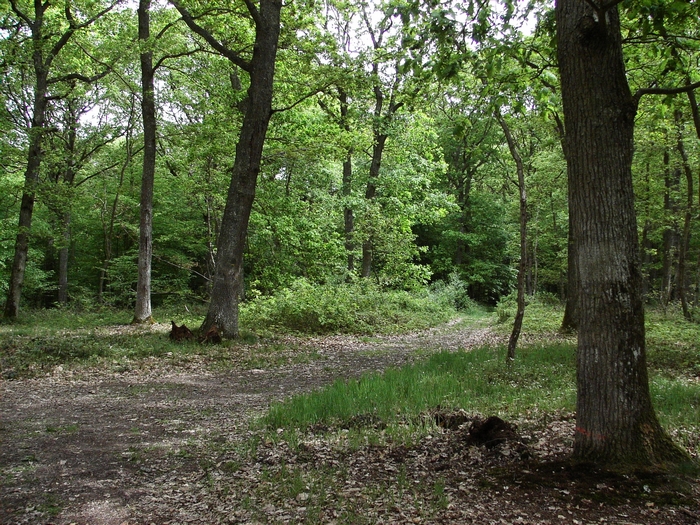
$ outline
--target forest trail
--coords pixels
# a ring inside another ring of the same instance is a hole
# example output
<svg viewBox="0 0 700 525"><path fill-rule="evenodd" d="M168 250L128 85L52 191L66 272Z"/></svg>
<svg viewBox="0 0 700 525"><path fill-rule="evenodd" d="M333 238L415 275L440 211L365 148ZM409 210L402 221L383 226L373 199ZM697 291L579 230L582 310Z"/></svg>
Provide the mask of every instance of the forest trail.
<svg viewBox="0 0 700 525"><path fill-rule="evenodd" d="M0 524L31 523L115 525L126 523L162 523L165 517L184 522L207 522L205 508L198 512L198 491L209 462L215 462L222 448L243 444L250 434L247 426L251 418L262 414L271 402L328 384L339 378L358 377L364 373L402 365L432 351L461 349L502 342L488 327L467 327L459 320L445 326L403 335L363 337L341 336L284 339L288 345L314 355L307 362L267 368L233 369L217 372L196 359L181 368L167 364L167 360L154 359L136 370L123 372L87 371L77 375L59 368L50 376L31 380L3 381L0 410L2 492L0 510ZM162 331L165 338L170 325L157 325L150 330ZM122 333L133 328L113 327Z"/></svg>

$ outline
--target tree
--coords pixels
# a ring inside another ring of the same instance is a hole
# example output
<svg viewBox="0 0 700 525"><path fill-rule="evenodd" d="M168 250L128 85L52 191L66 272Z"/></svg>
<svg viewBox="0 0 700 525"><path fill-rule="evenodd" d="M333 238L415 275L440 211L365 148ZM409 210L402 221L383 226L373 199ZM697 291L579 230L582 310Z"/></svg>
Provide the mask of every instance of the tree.
<svg viewBox="0 0 700 525"><path fill-rule="evenodd" d="M138 22L138 39L140 47L141 87L141 102L144 146L143 155L140 202L138 273L134 319L132 324L153 323L151 301L151 277L153 250L153 198L156 167L157 128L155 92L155 75L159 67L168 59L185 56L195 52L186 50L162 55L154 66L153 42L151 38L151 0L140 0L137 12ZM161 39L173 24L166 24L154 39Z"/></svg>
<svg viewBox="0 0 700 525"><path fill-rule="evenodd" d="M517 184L519 196L520 253L520 259L518 267L517 288L517 309L507 349L507 359L512 361L515 357L515 350L522 326L525 309L525 274L528 266L527 227L528 216L527 205L527 195L525 183L525 171L524 164L514 137L508 124L502 115L500 109L496 109L495 116L505 135L509 150L516 165L517 179Z"/></svg>
<svg viewBox="0 0 700 525"><path fill-rule="evenodd" d="M253 203L266 133L272 113L273 81L278 42L280 33L280 16L282 5L281 0L261 0L257 6L250 0L246 0L245 5L249 16L255 27L255 38L252 47L252 56L248 58L233 50L196 22L194 16L177 2L172 2L190 29L205 40L213 49L227 58L233 66L241 69L249 74L250 82L244 106L245 112L236 149L236 155L233 167L217 247L216 263L208 312L201 328L204 333L216 326L223 337L234 338L238 336L238 306L243 288L243 260L248 224Z"/></svg>
<svg viewBox="0 0 700 525"><path fill-rule="evenodd" d="M684 460L685 455L676 448L657 420L651 401L647 376L642 281L632 183L633 132L637 103L629 88L623 59L617 1L601 2L578 0L557 0L556 9L558 53L566 129L566 151L572 221L579 272L579 332L577 362L577 415L574 451L575 459L605 463L655 465Z"/></svg>
<svg viewBox="0 0 700 525"><path fill-rule="evenodd" d="M71 228L73 203L77 193L77 188L88 180L101 174L108 168L99 167L96 172L77 177L88 163L92 161L103 148L122 135L117 116L108 110L108 105L104 103L105 90L89 85L86 93L77 85L60 100L54 103L49 115L53 128L46 138L48 147L46 157L47 184L41 185L41 201L55 214L59 229L58 254L58 304L66 304L68 300L69 248L71 244ZM87 114L91 117L89 123L85 122Z"/></svg>
<svg viewBox="0 0 700 525"><path fill-rule="evenodd" d="M46 26L53 21L49 12L54 6L48 2L35 1L33 15L21 8L15 0L10 0L11 9L27 32L34 79L31 124L28 133L28 146L24 186L20 210L13 262L4 313L6 318L16 318L19 312L21 293L27 261L30 233L42 158L42 147L45 135L46 113L50 98L58 95L49 93L52 86L73 81L92 82L105 75L107 70L90 77L76 71L67 72L59 71L56 75L52 76L56 60L77 31L87 28L113 8L115 4L110 5L81 21L76 18L70 4L66 4L64 11L65 20L61 29Z"/></svg>
<svg viewBox="0 0 700 525"><path fill-rule="evenodd" d="M153 52L150 46L150 0L140 0L138 10L138 37L139 43L142 48L140 55L142 96L141 101L144 145L140 205L139 247L138 266L138 280L136 294L135 313L132 323L152 323L151 292L151 271L153 235L152 229L153 219L153 197L156 160L156 136L157 126L155 110Z"/></svg>

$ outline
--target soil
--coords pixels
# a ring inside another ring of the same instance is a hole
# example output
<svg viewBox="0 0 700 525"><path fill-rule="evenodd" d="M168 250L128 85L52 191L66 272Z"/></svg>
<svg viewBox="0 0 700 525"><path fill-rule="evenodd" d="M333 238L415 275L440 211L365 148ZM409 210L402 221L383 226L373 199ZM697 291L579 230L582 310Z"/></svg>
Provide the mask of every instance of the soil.
<svg viewBox="0 0 700 525"><path fill-rule="evenodd" d="M0 404L0 524L160 525L232 523L345 523L604 524L700 524L700 486L696 480L643 473L621 475L586 466L572 466L566 459L572 447L573 415L555 414L500 424L499 438L473 443L476 430L488 426L476 415L437 409L427 415L437 422L436 432L411 445L351 443L352 428L313 428L291 447L286 440L269 439L249 426L272 402L346 378L410 362L431 351L452 350L502 342L489 328L444 327L407 335L367 338L338 336L310 339L289 338L280 345L294 350L276 367L252 368L255 345L241 347L241 366L217 372L206 357L149 359L131 368L65 370L60 366L41 379L3 380ZM166 337L171 325L113 328L120 331L156 330ZM368 416L348 426L374 426L381 432L381 423ZM310 358L294 363L299 351Z"/></svg>

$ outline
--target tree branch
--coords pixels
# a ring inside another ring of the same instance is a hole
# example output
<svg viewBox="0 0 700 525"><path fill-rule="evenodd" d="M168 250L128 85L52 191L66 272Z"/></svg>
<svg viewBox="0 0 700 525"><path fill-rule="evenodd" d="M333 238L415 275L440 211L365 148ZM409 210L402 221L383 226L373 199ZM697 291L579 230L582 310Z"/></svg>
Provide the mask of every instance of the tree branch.
<svg viewBox="0 0 700 525"><path fill-rule="evenodd" d="M186 25L196 34L202 37L209 45L234 64L247 72L251 73L251 64L246 60L219 41L208 31L198 24L188 10L181 6L177 0L170 0L170 3L177 9Z"/></svg>
<svg viewBox="0 0 700 525"><path fill-rule="evenodd" d="M89 84L97 81L106 76L111 70L111 68L95 75L89 77L78 73L73 73L53 78L47 80L47 84L53 84L66 81L75 80L83 82Z"/></svg>
<svg viewBox="0 0 700 525"><path fill-rule="evenodd" d="M323 91L333 84L331 81L323 86L315 89L306 94L289 106L277 109L272 109L270 114L274 114L290 110L297 106L304 101L319 93ZM319 102L322 108L322 109L326 109L323 103Z"/></svg>
<svg viewBox="0 0 700 525"><path fill-rule="evenodd" d="M16 4L15 0L9 0L12 9L15 14L23 20L31 27L33 23L33 21L18 8Z"/></svg>
<svg viewBox="0 0 700 525"><path fill-rule="evenodd" d="M152 68L154 72L160 68L166 60L184 57L193 55L198 52L203 51L200 49L194 49L179 53L171 54L162 56L156 63Z"/></svg>
<svg viewBox="0 0 700 525"><path fill-rule="evenodd" d="M609 0L608 2L604 2L600 7L603 12L604 13L615 7L619 4L623 2L625 0Z"/></svg>
<svg viewBox="0 0 700 525"><path fill-rule="evenodd" d="M660 88L652 87L640 89L632 96L637 106L642 96L650 94L661 95L671 95L690 92L700 87L700 81L699 82L676 88Z"/></svg>
<svg viewBox="0 0 700 525"><path fill-rule="evenodd" d="M66 4L65 13L66 19L69 23L69 27L52 48L46 59L45 67L48 68L53 60L67 43L75 32L77 30L87 27L106 14L114 8L121 0L117 0L109 6L96 14L82 23L76 23L75 19L72 14L69 3Z"/></svg>
<svg viewBox="0 0 700 525"><path fill-rule="evenodd" d="M259 12L257 8L254 3L250 0L244 0L245 3L257 27L261 27L262 23Z"/></svg>

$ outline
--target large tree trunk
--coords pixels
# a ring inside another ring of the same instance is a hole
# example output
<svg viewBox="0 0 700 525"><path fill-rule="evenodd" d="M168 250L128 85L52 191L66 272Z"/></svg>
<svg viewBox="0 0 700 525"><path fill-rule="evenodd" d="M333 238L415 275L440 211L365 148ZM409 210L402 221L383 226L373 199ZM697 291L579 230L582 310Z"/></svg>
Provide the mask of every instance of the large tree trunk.
<svg viewBox="0 0 700 525"><path fill-rule="evenodd" d="M138 277L136 295L135 311L132 324L152 323L151 286L152 238L153 198L156 156L156 124L154 90L153 52L148 49L140 54L142 89L142 99L141 103L144 139L143 163L140 202L140 226L138 268ZM150 34L150 0L140 0L138 11L138 36L140 44L146 47Z"/></svg>
<svg viewBox="0 0 700 525"><path fill-rule="evenodd" d="M232 338L238 336L238 306L243 287L243 257L248 224L254 198L265 138L272 111L273 79L280 26L281 2L277 0L261 0L256 19L256 36L250 71L250 84L246 109L238 142L217 248L216 267L213 278L211 298L207 314L201 328L205 333L215 325L222 336Z"/></svg>
<svg viewBox="0 0 700 525"><path fill-rule="evenodd" d="M627 82L622 55L619 19L616 7L595 12L585 0L556 0L556 11L559 62L566 127L568 177L570 188L570 211L577 257L580 292L577 367L577 416L574 449L575 459L601 463L650 465L680 460L683 456L660 427L651 403L647 375L642 280L631 173L634 121L636 106Z"/></svg>

